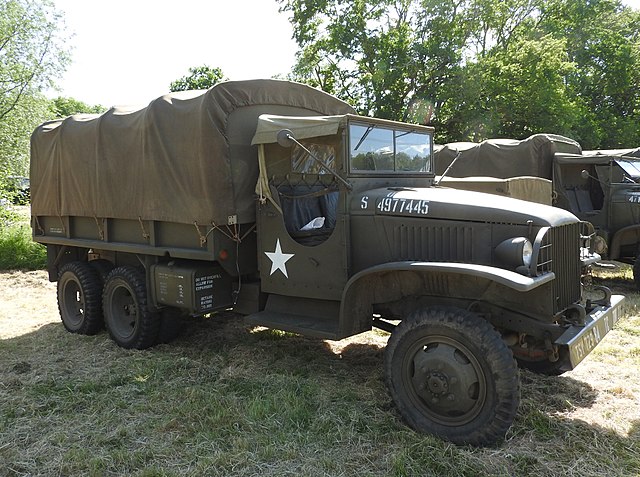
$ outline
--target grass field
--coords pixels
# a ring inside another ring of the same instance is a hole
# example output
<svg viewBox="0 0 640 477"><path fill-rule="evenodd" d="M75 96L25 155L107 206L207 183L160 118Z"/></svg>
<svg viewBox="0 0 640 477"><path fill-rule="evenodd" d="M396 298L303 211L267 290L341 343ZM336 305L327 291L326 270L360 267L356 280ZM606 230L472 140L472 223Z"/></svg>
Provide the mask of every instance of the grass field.
<svg viewBox="0 0 640 477"><path fill-rule="evenodd" d="M339 342L316 340L276 331L244 326L241 317L225 311L209 318L190 319L182 335L175 342L142 352L120 349L103 333L90 337L66 333L56 310L55 285L48 282L44 271L0 273L0 476L70 476L83 475L186 476L482 476L486 475L587 476L640 476L640 296L632 290L623 270L599 273L598 281L628 295L626 315L618 325L577 369L555 379L521 371L522 404L505 442L493 448L458 447L409 430L400 419L382 382L382 360L387 334L372 332Z"/></svg>

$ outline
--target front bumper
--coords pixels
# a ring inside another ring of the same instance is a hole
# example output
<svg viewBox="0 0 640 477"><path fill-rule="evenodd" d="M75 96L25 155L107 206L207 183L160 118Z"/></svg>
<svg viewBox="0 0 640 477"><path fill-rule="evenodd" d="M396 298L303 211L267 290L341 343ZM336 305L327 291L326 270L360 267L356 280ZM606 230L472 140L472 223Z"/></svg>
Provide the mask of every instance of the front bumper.
<svg viewBox="0 0 640 477"><path fill-rule="evenodd" d="M624 301L624 296L620 295L611 295L610 304L597 306L593 311L586 316L584 325L573 325L566 330L554 343L558 346L568 348L569 352L570 361L572 369L576 367L597 345L614 326L622 315L621 309Z"/></svg>

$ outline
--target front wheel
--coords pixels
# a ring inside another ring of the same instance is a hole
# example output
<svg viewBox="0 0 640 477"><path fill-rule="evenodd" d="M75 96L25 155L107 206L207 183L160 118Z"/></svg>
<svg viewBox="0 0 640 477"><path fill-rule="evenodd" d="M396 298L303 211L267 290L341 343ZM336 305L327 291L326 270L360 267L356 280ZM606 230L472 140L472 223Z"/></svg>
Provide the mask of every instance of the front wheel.
<svg viewBox="0 0 640 477"><path fill-rule="evenodd" d="M103 307L106 326L112 338L120 347L127 348L144 349L152 346L156 343L160 326L160 320L157 313L153 313L148 309L146 284L144 272L136 268L128 266L124 266L113 269L106 279L103 297Z"/></svg>
<svg viewBox="0 0 640 477"><path fill-rule="evenodd" d="M461 309L440 307L417 310L398 325L389 339L385 353L385 378L391 395L403 418L417 431L433 434L457 444L490 445L504 438L515 417L519 402L519 387L518 370L511 351L490 324L475 314Z"/></svg>

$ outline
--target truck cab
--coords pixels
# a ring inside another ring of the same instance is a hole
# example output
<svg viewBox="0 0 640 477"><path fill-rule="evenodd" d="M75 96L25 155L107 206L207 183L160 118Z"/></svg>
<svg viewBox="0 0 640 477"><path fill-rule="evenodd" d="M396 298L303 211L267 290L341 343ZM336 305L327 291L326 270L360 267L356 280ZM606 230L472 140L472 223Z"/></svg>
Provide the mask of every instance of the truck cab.
<svg viewBox="0 0 640 477"><path fill-rule="evenodd" d="M259 258L261 291L267 295L266 309L249 319L330 339L339 339L353 334L358 327L370 328L370 319L361 326L340 318L344 292L351 278L358 272L389 260L388 252L377 236L373 237L373 250L363 242L363 237L376 231L372 214L367 214L365 210L374 210L376 198L373 194L388 196L394 195L386 187L430 186L434 177L431 173L432 129L418 126L402 130L396 122L372 121L353 115L303 119L278 116L261 116L253 142L272 141L259 143L260 169L257 221ZM426 200L408 201L404 205L402 213L419 215L427 212L428 205ZM277 136L282 130L290 131L295 142L283 146L277 142ZM323 315L304 318L305 310L323 310ZM293 314L296 302L300 303L300 315ZM303 331L306 322L311 326ZM308 306L312 299L316 306Z"/></svg>

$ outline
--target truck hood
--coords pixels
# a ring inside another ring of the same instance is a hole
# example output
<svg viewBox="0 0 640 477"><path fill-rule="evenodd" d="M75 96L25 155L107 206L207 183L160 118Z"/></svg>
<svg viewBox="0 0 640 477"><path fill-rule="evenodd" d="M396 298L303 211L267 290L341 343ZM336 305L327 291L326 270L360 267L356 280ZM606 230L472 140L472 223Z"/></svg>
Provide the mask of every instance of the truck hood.
<svg viewBox="0 0 640 477"><path fill-rule="evenodd" d="M408 188L392 187L368 190L355 194L351 204L351 214L356 215L375 215L409 217L417 217L478 222L488 222L509 223L525 225L530 220L534 226L557 226L580 221L574 215L563 209L526 201L485 193L437 187L419 188Z"/></svg>

